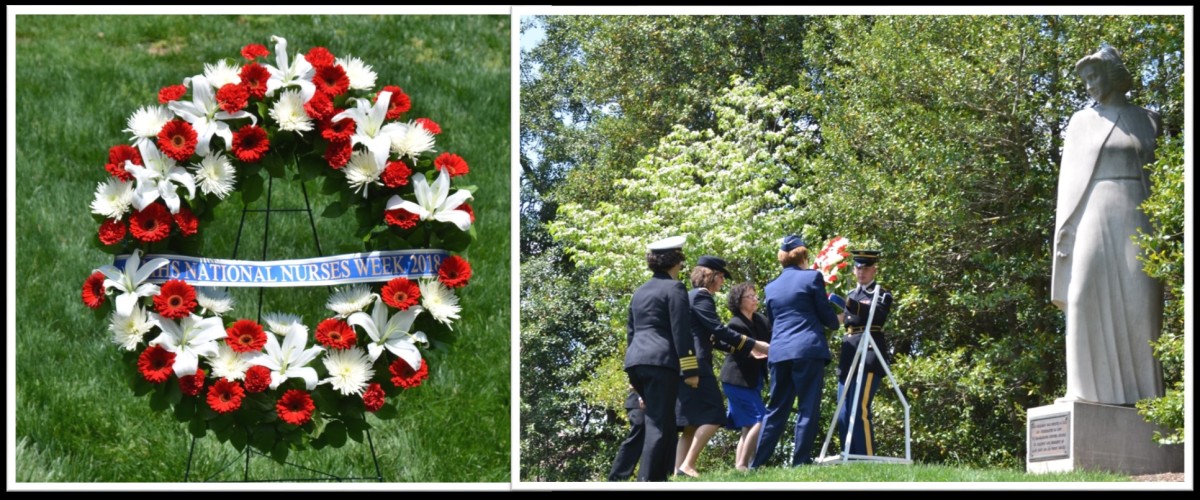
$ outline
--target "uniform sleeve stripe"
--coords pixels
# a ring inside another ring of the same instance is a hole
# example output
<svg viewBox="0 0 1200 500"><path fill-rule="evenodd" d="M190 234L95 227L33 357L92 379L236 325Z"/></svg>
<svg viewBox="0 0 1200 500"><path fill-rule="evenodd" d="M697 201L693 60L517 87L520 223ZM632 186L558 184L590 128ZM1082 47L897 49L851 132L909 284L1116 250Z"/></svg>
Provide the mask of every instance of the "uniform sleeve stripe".
<svg viewBox="0 0 1200 500"><path fill-rule="evenodd" d="M741 338L741 340L738 345L737 348L738 351L742 350L745 345L747 340L748 340L748 337L743 335Z"/></svg>

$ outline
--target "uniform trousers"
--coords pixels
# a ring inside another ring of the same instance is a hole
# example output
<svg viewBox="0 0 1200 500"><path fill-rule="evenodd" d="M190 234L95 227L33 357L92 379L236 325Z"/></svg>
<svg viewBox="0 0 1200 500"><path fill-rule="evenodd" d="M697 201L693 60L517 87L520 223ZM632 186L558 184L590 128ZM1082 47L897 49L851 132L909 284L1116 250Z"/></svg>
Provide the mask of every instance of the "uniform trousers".
<svg viewBox="0 0 1200 500"><path fill-rule="evenodd" d="M645 406L645 436L640 461L641 465L638 475L638 481L666 481L674 469L677 440L675 407L681 378L677 369L651 365L636 365L626 369L632 387L641 396Z"/></svg>
<svg viewBox="0 0 1200 500"><path fill-rule="evenodd" d="M631 477L642 454L645 438L645 432L644 411L639 408L632 408L626 413L631 427L628 435L619 448L608 477L608 481L626 481Z"/></svg>
<svg viewBox="0 0 1200 500"><path fill-rule="evenodd" d="M873 415L871 409L873 398L881 384L881 377L867 370L863 375L863 391L855 401L857 373L848 374L845 381L838 384L838 399L842 399L842 394L846 393L846 398L837 419L842 447L844 449L847 436L847 429L854 429L849 453L857 455L874 455L873 444ZM851 411L857 411L851 426Z"/></svg>
<svg viewBox="0 0 1200 500"><path fill-rule="evenodd" d="M755 455L749 467L755 468L765 465L773 454L786 426L793 403L797 401L797 416L794 431L794 441L791 462L792 466L812 463L811 451L817 432L820 414L820 397L823 386L825 359L792 359L769 364L770 384L766 418Z"/></svg>

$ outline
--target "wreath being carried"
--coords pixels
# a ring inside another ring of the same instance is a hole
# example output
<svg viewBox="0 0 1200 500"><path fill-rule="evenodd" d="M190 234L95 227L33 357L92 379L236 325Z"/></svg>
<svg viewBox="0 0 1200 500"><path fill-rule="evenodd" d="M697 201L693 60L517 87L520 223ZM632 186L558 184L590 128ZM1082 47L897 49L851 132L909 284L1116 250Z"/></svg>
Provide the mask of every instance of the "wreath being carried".
<svg viewBox="0 0 1200 500"><path fill-rule="evenodd" d="M247 64L206 63L204 72L159 90L159 105L141 107L127 121L132 143L111 147L105 167L110 177L98 185L91 208L99 225L97 246L117 256L115 264L100 267L83 283L82 302L102 315L113 304L107 325L113 342L123 349L134 393L150 396L153 409L172 410L197 438L209 432L243 450L248 444L282 460L290 447L342 445L348 437L359 441L368 427L366 412L386 419L397 415L394 400L401 390L419 386L429 373L420 348L451 329L461 310L454 290L468 285L472 268L461 255L474 239L471 186L451 187L469 168L460 156L446 152L432 158L440 127L428 118L402 121L412 102L400 87L387 86L373 93L377 77L372 68L354 57L336 58L323 46L289 57L286 39L273 36L275 65L258 62L271 56L265 45L249 44L240 51ZM204 228L213 220L215 207L236 192L247 206L262 196L265 174L273 178L322 179L322 192L338 197L323 211L326 217L338 217L353 207L360 237L369 252L293 261L257 262L216 260L202 257ZM330 296L324 318L310 328L295 314L271 313L257 320L225 317L234 307L226 286L304 286L345 284Z"/></svg>

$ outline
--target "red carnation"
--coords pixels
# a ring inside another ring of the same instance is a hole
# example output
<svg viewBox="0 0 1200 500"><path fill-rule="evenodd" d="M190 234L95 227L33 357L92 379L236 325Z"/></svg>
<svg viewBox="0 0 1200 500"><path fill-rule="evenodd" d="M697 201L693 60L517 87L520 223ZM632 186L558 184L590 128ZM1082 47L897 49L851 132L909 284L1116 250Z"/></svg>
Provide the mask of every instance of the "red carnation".
<svg viewBox="0 0 1200 500"><path fill-rule="evenodd" d="M162 152L176 161L187 161L195 151L197 143L197 135L191 124L183 120L175 119L169 122L159 131L157 143Z"/></svg>
<svg viewBox="0 0 1200 500"><path fill-rule="evenodd" d="M261 365L256 365L249 368L246 372L244 379L246 392L255 393L259 393L268 389L271 382L271 372L269 368Z"/></svg>
<svg viewBox="0 0 1200 500"><path fill-rule="evenodd" d="M352 155L352 145L349 139L345 140L331 140L323 157L333 170L340 169L347 164Z"/></svg>
<svg viewBox="0 0 1200 500"><path fill-rule="evenodd" d="M401 387L407 389L420 386L424 380L428 378L428 370L427 365L424 359L421 360L421 364L418 370L414 371L409 363L401 359L397 359L389 365L389 370L392 375L391 380L396 387Z"/></svg>
<svg viewBox="0 0 1200 500"><path fill-rule="evenodd" d="M173 218L176 224L184 236L190 236L196 233L198 228L199 220L189 208L185 206L181 206L178 213L174 214Z"/></svg>
<svg viewBox="0 0 1200 500"><path fill-rule="evenodd" d="M216 99L219 106L223 111L231 114L241 110L246 107L250 94L248 89L245 85L229 83L221 87L216 94Z"/></svg>
<svg viewBox="0 0 1200 500"><path fill-rule="evenodd" d="M469 173L469 168L466 162L458 155L450 153L443 153L435 159L434 164L437 169L446 169L452 178Z"/></svg>
<svg viewBox="0 0 1200 500"><path fill-rule="evenodd" d="M310 421L312 414L315 410L315 406L309 394L303 391L293 389L286 392L278 401L276 405L276 409L280 418L287 423L299 426Z"/></svg>
<svg viewBox="0 0 1200 500"><path fill-rule="evenodd" d="M269 50L264 46L260 44L246 44L241 50L241 55L248 60L253 60L259 57L265 57L269 55Z"/></svg>
<svg viewBox="0 0 1200 500"><path fill-rule="evenodd" d="M226 343L233 351L241 353L260 351L266 343L266 335L262 327L254 321L246 319L235 321L227 330L227 334Z"/></svg>
<svg viewBox="0 0 1200 500"><path fill-rule="evenodd" d="M385 86L381 92L391 92L391 96L388 110L386 116L386 120L393 120L399 118L401 114L411 109L411 102L409 96L407 96L399 86ZM378 101L378 93L374 99Z"/></svg>
<svg viewBox="0 0 1200 500"><path fill-rule="evenodd" d="M168 351L158 344L147 348L139 357L138 364L138 368L143 377L148 381L152 383L161 383L166 381L173 372L173 364L176 354Z"/></svg>
<svg viewBox="0 0 1200 500"><path fill-rule="evenodd" d="M385 404L385 394L379 383L371 383L367 390L363 393L362 397L366 411L374 413L379 410Z"/></svg>
<svg viewBox="0 0 1200 500"><path fill-rule="evenodd" d="M472 208L470 204L464 203L455 208L455 210L460 210L468 213L470 217L470 220L472 224L475 222L475 215Z"/></svg>
<svg viewBox="0 0 1200 500"><path fill-rule="evenodd" d="M85 305L92 309L97 309L105 302L106 298L104 285L105 275L97 270L85 280L82 290L82 299Z"/></svg>
<svg viewBox="0 0 1200 500"><path fill-rule="evenodd" d="M385 303L400 310L406 310L410 307L417 304L420 297L420 292L418 284L403 277L398 277L389 281L382 289L381 296Z"/></svg>
<svg viewBox="0 0 1200 500"><path fill-rule="evenodd" d="M128 182L134 179L133 175L125 170L126 161L129 161L136 165L142 165L143 161L138 150L128 145L115 145L109 150L108 161L105 168L112 176L124 181Z"/></svg>
<svg viewBox="0 0 1200 500"><path fill-rule="evenodd" d="M336 58L326 48L317 46L319 47L314 47L305 55L305 59L315 68L320 69L334 64Z"/></svg>
<svg viewBox="0 0 1200 500"><path fill-rule="evenodd" d="M204 385L204 380L205 372L202 368L197 368L196 374L183 376L178 379L180 388L182 393L188 396L195 396L200 392Z"/></svg>
<svg viewBox="0 0 1200 500"><path fill-rule="evenodd" d="M207 396L207 402L210 408L216 412L222 414L231 412L237 410L240 406L245 393L242 387L237 382L228 380L222 377L210 386Z"/></svg>
<svg viewBox="0 0 1200 500"><path fill-rule="evenodd" d="M130 219L130 230L135 238L144 242L156 242L164 239L170 234L171 216L167 208L159 203L153 203L142 210L133 214Z"/></svg>
<svg viewBox="0 0 1200 500"><path fill-rule="evenodd" d="M122 221L109 219L103 222L99 228L98 235L100 241L106 245L112 245L121 241L125 236L127 232L126 226Z"/></svg>
<svg viewBox="0 0 1200 500"><path fill-rule="evenodd" d="M233 143L232 148L235 155L240 160L247 163L252 163L260 161L269 148L269 141L266 131L262 128L255 125L247 125L233 133Z"/></svg>
<svg viewBox="0 0 1200 500"><path fill-rule="evenodd" d="M343 111L339 109L334 109L326 119L322 120L320 127L322 136L329 141L349 141L356 131L356 122L350 118L343 118L335 122L332 121L332 117Z"/></svg>
<svg viewBox="0 0 1200 500"><path fill-rule="evenodd" d="M321 92L316 92L304 105L306 114L316 120L324 120L333 116L335 108L330 96Z"/></svg>
<svg viewBox="0 0 1200 500"><path fill-rule="evenodd" d="M402 229L412 229L420 219L418 215L403 209L385 210L385 222L390 225L398 227Z"/></svg>
<svg viewBox="0 0 1200 500"><path fill-rule="evenodd" d="M409 184L409 178L412 173L409 167L402 161L390 161L382 175L382 179L385 185L392 188L403 186Z"/></svg>
<svg viewBox="0 0 1200 500"><path fill-rule="evenodd" d="M467 285L471 275L471 269L469 263L464 259L459 256L450 256L442 261L438 273L438 279L445 285L450 288L459 288Z"/></svg>
<svg viewBox="0 0 1200 500"><path fill-rule="evenodd" d="M424 128L429 132L434 135L440 134L442 131L439 125L435 122L428 118L423 118L415 119L415 124L420 126Z"/></svg>
<svg viewBox="0 0 1200 500"><path fill-rule="evenodd" d="M162 87L158 93L158 99L160 103L165 104L177 100L185 95L187 91L187 87L181 84L177 85Z"/></svg>
<svg viewBox="0 0 1200 500"><path fill-rule="evenodd" d="M331 318L323 321L317 326L315 338L321 344L332 349L347 349L354 346L357 340L356 335L352 327L342 320L335 318Z"/></svg>
<svg viewBox="0 0 1200 500"><path fill-rule="evenodd" d="M318 68L312 80L318 92L325 94L331 97L340 95L344 93L349 89L350 81L343 68L337 65L331 65L320 68Z"/></svg>
<svg viewBox="0 0 1200 500"><path fill-rule="evenodd" d="M270 77L269 71L263 66L257 63L251 63L242 67L239 73L241 79L241 83L245 86L250 96L260 100L265 96L266 90L266 84Z"/></svg>
<svg viewBox="0 0 1200 500"><path fill-rule="evenodd" d="M178 319L189 316L197 305L195 288L183 281L175 278L164 283L161 287L158 295L154 296L153 300L157 311L163 316L172 319Z"/></svg>

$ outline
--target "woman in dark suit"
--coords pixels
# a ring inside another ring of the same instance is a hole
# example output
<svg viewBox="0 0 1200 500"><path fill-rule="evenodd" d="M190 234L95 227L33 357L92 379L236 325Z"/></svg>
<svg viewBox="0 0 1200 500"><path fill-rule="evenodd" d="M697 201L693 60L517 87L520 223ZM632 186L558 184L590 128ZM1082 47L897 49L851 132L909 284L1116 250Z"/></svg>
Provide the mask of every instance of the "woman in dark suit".
<svg viewBox="0 0 1200 500"><path fill-rule="evenodd" d="M772 343L769 356L770 386L766 420L750 468L762 467L770 459L787 423L794 402L798 403L791 466L812 463L811 451L817 432L825 367L832 358L824 330L838 328L840 321L829 302L822 274L816 270L808 270L808 250L800 236L788 235L783 241L777 257L783 269L780 275L764 288L769 318L772 322Z"/></svg>
<svg viewBox="0 0 1200 500"><path fill-rule="evenodd" d="M766 410L762 397L762 390L766 376L767 362L765 358L732 354L726 356L719 376L729 405L727 417L732 427L741 429L736 452L735 465L738 470L746 470L755 452ZM762 314L757 312L758 300L753 283L745 282L733 287L727 296L727 307L733 315L727 326L732 331L769 344L771 336L771 322Z"/></svg>

